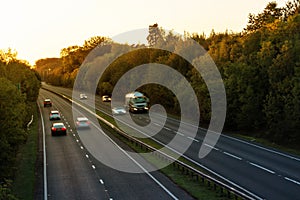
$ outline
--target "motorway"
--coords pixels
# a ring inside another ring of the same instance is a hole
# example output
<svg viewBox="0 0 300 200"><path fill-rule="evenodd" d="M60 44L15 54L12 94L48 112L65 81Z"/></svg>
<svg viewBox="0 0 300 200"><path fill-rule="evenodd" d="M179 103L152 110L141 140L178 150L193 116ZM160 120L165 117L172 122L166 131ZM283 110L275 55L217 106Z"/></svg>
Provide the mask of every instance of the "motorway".
<svg viewBox="0 0 300 200"><path fill-rule="evenodd" d="M214 147L202 143L206 133L205 129L199 128L196 138L191 137L188 133L182 134L182 140L193 140L191 145L184 155L185 158L206 169L214 176L219 178L233 187L251 194L256 199L276 199L280 200L287 199L300 199L300 160L299 156L291 155L271 148L265 147L255 143L242 140L222 134L217 143ZM160 115L156 115L155 123L163 129L152 138L162 144L167 144L174 136L177 132L179 121L169 118L165 124L159 124L162 120ZM201 145L205 145L212 150L209 155L204 158L200 159L198 155ZM100 97L95 100L96 108L107 113L110 109L108 104L102 104ZM72 96L72 92L70 89L47 86L47 88L66 95ZM137 118L139 124L147 124L149 119L147 115L139 114Z"/></svg>
<svg viewBox="0 0 300 200"><path fill-rule="evenodd" d="M44 123L45 135L46 159L46 195L47 199L132 199L194 199L158 171L150 173L128 173L119 171L105 165L93 157L82 142L78 134L84 134L83 138L93 140L104 133L94 127L97 122L93 121L89 130L77 131L74 124L73 115L84 116L91 118L89 113L83 109L77 108L74 114L71 103L64 100L60 97L48 91L41 89L38 101L41 108L41 117ZM49 120L49 114L50 110L57 110L61 113L62 117L61 121L67 126L67 136L51 136L50 128L52 121ZM52 107L43 108L43 99L50 98L53 104ZM132 162L132 167L140 167L134 162ZM109 154L110 152L101 151L105 154ZM126 159L125 155L122 159Z"/></svg>

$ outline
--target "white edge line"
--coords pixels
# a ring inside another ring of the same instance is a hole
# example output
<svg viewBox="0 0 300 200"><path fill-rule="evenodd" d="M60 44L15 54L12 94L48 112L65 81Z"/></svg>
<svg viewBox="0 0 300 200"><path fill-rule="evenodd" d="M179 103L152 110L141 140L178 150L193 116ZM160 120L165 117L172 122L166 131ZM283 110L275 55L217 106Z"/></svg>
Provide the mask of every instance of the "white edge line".
<svg viewBox="0 0 300 200"><path fill-rule="evenodd" d="M44 200L47 200L48 195L47 192L48 194L47 187L47 177L46 160L46 146L45 137L45 133L44 118L43 118L41 109L39 104L37 102L40 113L41 120L42 124L43 140L43 163L44 167L43 168L44 184Z"/></svg>

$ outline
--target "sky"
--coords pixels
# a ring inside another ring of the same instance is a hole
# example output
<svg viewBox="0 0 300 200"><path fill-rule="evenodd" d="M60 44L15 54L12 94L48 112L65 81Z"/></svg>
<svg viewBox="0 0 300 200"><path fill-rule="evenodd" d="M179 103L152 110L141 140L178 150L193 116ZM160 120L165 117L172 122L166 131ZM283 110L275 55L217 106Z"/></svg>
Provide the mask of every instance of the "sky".
<svg viewBox="0 0 300 200"><path fill-rule="evenodd" d="M263 11L268 2L274 1L278 3L279 7L285 6L287 0L174 0L170 1L164 0L96 0L1 0L1 9L0 16L1 20L0 39L0 49L5 50L9 48L18 52L18 59L27 60L32 66L37 59L56 57L60 57L60 51L64 48L75 45L83 45L84 41L94 36L103 36L112 38L117 35L137 29L148 28L148 26L156 23L165 30L172 30L182 35L185 31L191 33L196 33L209 35L212 30L216 32L225 32L226 30L234 32L241 32L247 25L249 13L257 14Z"/></svg>

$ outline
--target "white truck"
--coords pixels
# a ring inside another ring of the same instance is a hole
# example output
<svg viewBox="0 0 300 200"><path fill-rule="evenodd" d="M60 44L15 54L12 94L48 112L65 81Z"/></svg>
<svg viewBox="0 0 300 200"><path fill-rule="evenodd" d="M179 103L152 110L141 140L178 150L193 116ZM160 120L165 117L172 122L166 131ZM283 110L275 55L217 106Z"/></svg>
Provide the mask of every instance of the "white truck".
<svg viewBox="0 0 300 200"><path fill-rule="evenodd" d="M129 111L129 112L133 113L144 112L148 112L149 108L149 100L143 93L135 91L136 92L132 92L125 95L125 107L127 107Z"/></svg>

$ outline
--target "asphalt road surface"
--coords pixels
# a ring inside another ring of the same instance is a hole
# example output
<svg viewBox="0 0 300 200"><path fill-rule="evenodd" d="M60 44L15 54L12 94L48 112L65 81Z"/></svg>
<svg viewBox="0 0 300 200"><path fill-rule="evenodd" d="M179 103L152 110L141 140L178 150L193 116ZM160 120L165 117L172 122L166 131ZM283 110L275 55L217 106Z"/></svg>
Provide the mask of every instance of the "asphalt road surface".
<svg viewBox="0 0 300 200"><path fill-rule="evenodd" d="M222 134L217 143L214 147L203 143L206 133L205 129L199 128L196 137L189 136L188 130L182 135L182 141L192 140L192 143L184 155L188 159L205 168L213 175L220 178L225 182L240 190L250 193L258 199L282 200L285 199L292 200L300 199L300 157L295 155L291 155L287 153L274 149L262 146L253 142L245 141ZM160 115L156 115L154 119L156 124L161 127L161 131L152 138L163 144L168 144L174 137L176 133L180 122L169 117L165 124L159 122L163 121ZM96 108L105 112L110 113L110 104L102 102L100 97L96 97L95 102ZM132 115L136 122L141 125L147 125L149 122L149 116L144 114ZM198 155L201 145L205 145L207 148L211 148L209 155L204 158L200 159ZM55 91L66 95L72 96L72 90L64 88L58 88L50 86L45 86L51 89L55 89ZM151 126L147 132L151 132ZM174 146L180 146L179 143ZM128 123L124 120L124 124Z"/></svg>
<svg viewBox="0 0 300 200"><path fill-rule="evenodd" d="M79 108L73 113L71 104L54 94L50 92L41 89L38 101L41 107L45 127L47 171L47 195L48 199L137 199L194 199L163 175L157 171L150 173L129 173L116 170L104 164L93 157L89 151L89 147L82 143L81 139L90 140L97 139L102 133L96 130L93 124L97 122L92 122L90 130L77 131L74 122L73 114L79 116L83 115L89 117L89 113ZM63 118L59 121L64 123L67 127L67 136L51 136L50 126L53 121L49 121L49 114L50 110L58 110ZM42 100L49 98L52 100L53 106L44 108ZM108 156L110 152L106 152L102 147L101 153ZM82 138L78 134L84 134ZM133 161L132 166L137 165ZM112 162L116 161L112 157Z"/></svg>

